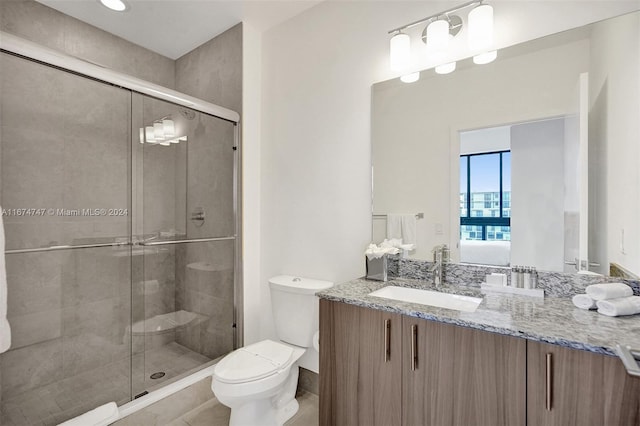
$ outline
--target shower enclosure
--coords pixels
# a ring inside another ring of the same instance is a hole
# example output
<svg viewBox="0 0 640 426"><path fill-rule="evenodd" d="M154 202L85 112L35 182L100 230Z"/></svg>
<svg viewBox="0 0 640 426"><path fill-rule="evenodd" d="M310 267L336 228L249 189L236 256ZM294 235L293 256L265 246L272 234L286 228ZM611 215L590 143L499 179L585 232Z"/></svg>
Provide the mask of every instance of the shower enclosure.
<svg viewBox="0 0 640 426"><path fill-rule="evenodd" d="M238 150L237 123L114 85L89 78L3 51L0 55L1 88L0 185L5 232L8 285L8 317L12 330L12 348L0 356L0 425L54 425L113 400L120 405L212 363L237 345L235 321L238 297L237 196Z"/></svg>

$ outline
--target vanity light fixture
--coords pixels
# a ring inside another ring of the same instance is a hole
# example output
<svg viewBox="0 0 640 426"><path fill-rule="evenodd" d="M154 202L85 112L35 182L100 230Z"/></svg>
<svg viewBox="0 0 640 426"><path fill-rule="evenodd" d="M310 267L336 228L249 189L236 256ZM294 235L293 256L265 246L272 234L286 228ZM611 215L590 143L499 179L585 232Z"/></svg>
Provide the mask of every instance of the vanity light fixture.
<svg viewBox="0 0 640 426"><path fill-rule="evenodd" d="M394 29L388 32L392 36L390 44L390 62L392 71L402 71L406 69L399 66L407 67L410 62L410 37L402 31L427 23L422 33L422 40L427 44L427 52L434 62L443 62L446 57L450 42L461 30L463 26L463 19L454 13L473 6L467 17L468 33L468 44L474 64L488 64L497 58L497 52L493 47L493 7L482 0L474 0ZM456 66L455 62L448 62L435 67L436 74L444 74L454 71ZM408 75L402 75L401 80L406 81Z"/></svg>
<svg viewBox="0 0 640 426"><path fill-rule="evenodd" d="M111 10L119 12L123 12L123 11L127 10L127 4L121 0L100 0L100 3Z"/></svg>

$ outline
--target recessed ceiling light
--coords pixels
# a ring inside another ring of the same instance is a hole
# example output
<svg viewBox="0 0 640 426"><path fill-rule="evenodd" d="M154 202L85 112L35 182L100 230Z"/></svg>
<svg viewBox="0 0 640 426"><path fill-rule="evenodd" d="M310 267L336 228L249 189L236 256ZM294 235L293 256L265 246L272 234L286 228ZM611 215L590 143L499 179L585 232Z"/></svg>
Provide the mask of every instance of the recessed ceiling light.
<svg viewBox="0 0 640 426"><path fill-rule="evenodd" d="M121 0L100 0L101 4L102 4L106 7L112 10L122 12L120 11L124 11L127 9L127 5Z"/></svg>

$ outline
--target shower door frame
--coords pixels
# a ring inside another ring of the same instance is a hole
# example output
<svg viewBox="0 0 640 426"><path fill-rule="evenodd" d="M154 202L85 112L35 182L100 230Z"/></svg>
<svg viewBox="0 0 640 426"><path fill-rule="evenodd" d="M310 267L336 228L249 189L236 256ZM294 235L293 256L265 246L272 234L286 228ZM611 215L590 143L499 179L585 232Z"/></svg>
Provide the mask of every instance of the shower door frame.
<svg viewBox="0 0 640 426"><path fill-rule="evenodd" d="M240 116L237 112L165 87L87 62L83 60L29 41L0 30L0 51L12 55L106 84L117 87L201 112L232 123L234 127L233 202L233 221L234 235L218 237L174 241L174 244L183 243L234 240L234 264L233 349L243 346L243 328L242 231L242 205L240 193L242 172L242 149L240 129ZM94 247L156 245L152 243L136 244L132 238L132 228L127 242L119 242L90 245L69 245L11 250L6 250L5 253L21 253L76 249Z"/></svg>

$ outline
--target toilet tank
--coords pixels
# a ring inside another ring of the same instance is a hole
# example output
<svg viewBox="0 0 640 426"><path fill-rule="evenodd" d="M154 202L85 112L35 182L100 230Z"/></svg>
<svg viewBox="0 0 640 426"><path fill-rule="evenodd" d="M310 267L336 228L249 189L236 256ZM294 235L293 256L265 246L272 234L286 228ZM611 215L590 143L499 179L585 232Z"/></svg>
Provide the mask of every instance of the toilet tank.
<svg viewBox="0 0 640 426"><path fill-rule="evenodd" d="M333 282L291 276L287 275L272 277L269 281L271 291L272 311L277 335L281 341L303 347L311 347L313 336L319 325L319 299L315 296L316 292L332 287Z"/></svg>

